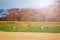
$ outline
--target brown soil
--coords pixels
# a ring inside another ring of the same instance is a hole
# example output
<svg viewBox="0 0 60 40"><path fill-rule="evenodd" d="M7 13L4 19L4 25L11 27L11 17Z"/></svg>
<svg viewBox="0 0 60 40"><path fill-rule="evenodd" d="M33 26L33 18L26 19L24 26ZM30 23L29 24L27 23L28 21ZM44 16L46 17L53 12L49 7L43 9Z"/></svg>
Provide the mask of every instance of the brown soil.
<svg viewBox="0 0 60 40"><path fill-rule="evenodd" d="M60 40L60 33L38 33L26 32L0 32L0 40Z"/></svg>

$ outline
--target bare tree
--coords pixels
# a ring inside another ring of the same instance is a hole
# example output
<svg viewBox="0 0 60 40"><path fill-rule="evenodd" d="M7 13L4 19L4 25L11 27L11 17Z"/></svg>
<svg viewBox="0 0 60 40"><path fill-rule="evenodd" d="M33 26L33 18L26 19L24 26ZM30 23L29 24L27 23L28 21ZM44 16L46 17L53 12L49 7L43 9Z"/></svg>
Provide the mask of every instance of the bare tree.
<svg viewBox="0 0 60 40"><path fill-rule="evenodd" d="M19 21L21 17L21 15L19 9L13 8L12 10L11 8L6 16L6 20L9 21Z"/></svg>
<svg viewBox="0 0 60 40"><path fill-rule="evenodd" d="M60 22L60 0L58 0L57 5L57 7L55 9L55 15L54 16L56 17L54 18L56 22Z"/></svg>

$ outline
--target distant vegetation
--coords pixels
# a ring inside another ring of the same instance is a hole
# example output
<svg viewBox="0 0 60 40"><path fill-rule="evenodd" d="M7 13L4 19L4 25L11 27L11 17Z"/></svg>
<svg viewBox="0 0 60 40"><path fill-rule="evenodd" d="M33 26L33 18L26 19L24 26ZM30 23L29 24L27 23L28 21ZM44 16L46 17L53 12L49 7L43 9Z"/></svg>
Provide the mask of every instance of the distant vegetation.
<svg viewBox="0 0 60 40"><path fill-rule="evenodd" d="M59 24L60 20L60 11L59 7L47 6L49 7L45 7L40 9L26 9L12 8L7 10L1 9L0 10L0 31L4 31L13 32L59 32L60 34L60 22ZM3 16L1 18L1 13ZM10 22L9 23L9 21L10 21ZM24 23L25 22L27 23ZM30 23L29 24L29 22L30 22ZM37 23L36 24L36 22L37 22ZM51 22L52 22L52 23L51 24ZM58 23L55 23L56 22Z"/></svg>
<svg viewBox="0 0 60 40"><path fill-rule="evenodd" d="M4 9L0 9L0 14L5 15L3 16L5 17L0 17L0 21L33 21L46 22L60 22L60 10L58 6L56 7L55 7L52 5L39 9L25 9L13 8L7 10L6 8L7 11L4 11ZM0 16L1 16L2 15L0 15Z"/></svg>
<svg viewBox="0 0 60 40"><path fill-rule="evenodd" d="M13 32L59 32L60 34L60 2L58 1L59 2L57 6L51 5L49 5L45 7L38 9L33 9L25 8L27 9L21 8L23 9L18 8L4 9L0 9L0 31L4 31Z"/></svg>

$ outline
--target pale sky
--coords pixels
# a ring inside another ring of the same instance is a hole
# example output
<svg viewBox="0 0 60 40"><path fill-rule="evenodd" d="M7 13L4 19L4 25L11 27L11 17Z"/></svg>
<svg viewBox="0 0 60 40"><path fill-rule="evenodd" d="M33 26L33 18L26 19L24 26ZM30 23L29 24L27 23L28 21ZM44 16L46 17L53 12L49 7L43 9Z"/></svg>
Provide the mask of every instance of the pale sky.
<svg viewBox="0 0 60 40"><path fill-rule="evenodd" d="M56 0L0 0L0 9L4 9L17 8L40 8L44 7L48 5L56 5Z"/></svg>

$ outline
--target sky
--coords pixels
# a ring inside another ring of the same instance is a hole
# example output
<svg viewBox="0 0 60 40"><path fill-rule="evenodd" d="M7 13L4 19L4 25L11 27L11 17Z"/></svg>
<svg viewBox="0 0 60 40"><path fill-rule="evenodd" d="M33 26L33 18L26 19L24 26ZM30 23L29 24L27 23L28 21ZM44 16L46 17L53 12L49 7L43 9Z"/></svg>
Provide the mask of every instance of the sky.
<svg viewBox="0 0 60 40"><path fill-rule="evenodd" d="M17 8L40 8L44 7L48 5L56 5L56 0L0 0L0 9L4 9Z"/></svg>

